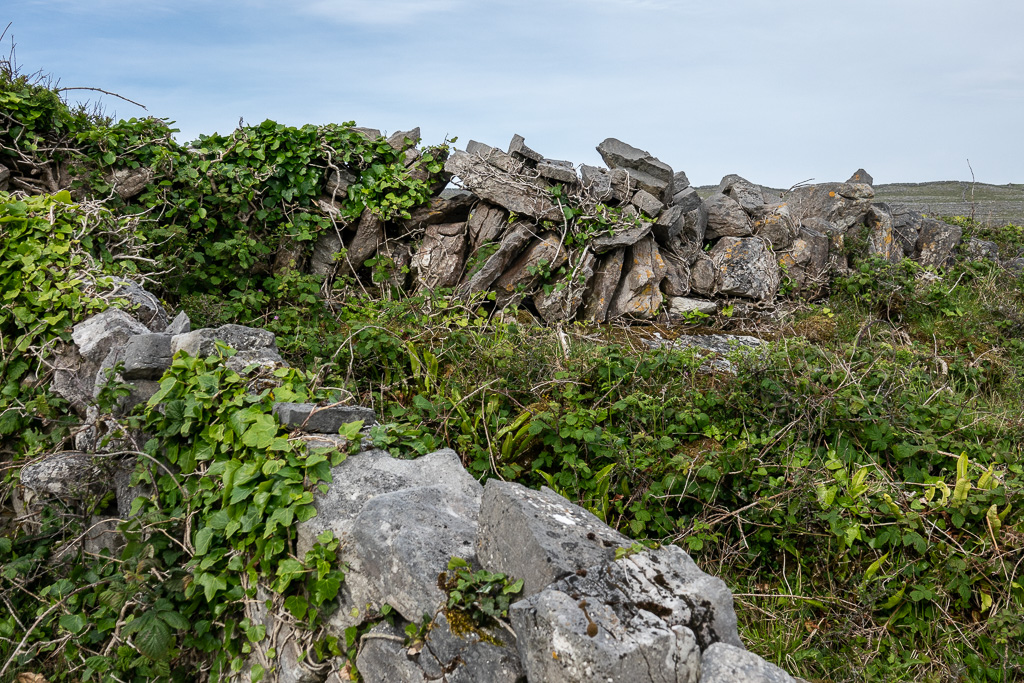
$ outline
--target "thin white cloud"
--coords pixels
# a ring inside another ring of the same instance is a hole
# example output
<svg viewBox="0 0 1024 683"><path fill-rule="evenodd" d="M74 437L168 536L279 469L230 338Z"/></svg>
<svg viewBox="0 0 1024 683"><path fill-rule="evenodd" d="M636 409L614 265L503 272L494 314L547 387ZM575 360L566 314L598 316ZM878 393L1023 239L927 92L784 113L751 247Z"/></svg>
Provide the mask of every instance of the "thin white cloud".
<svg viewBox="0 0 1024 683"><path fill-rule="evenodd" d="M368 24L372 25L409 24L429 16L447 13L465 4L463 0L314 0L303 4L303 11L342 24Z"/></svg>

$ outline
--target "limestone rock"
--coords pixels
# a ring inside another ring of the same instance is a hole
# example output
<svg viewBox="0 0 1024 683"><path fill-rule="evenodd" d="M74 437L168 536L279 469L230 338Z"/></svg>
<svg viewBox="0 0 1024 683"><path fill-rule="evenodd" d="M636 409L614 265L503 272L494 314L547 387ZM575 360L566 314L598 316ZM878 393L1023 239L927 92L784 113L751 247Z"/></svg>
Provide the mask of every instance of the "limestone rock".
<svg viewBox="0 0 1024 683"><path fill-rule="evenodd" d="M415 272L419 290L430 290L455 286L462 276L467 246L467 223L428 225L419 250L412 256L412 267Z"/></svg>
<svg viewBox="0 0 1024 683"><path fill-rule="evenodd" d="M597 258L594 254L587 252L580 262L570 267L570 272L558 282L554 286L550 293L540 291L533 295L534 306L543 319L549 324L574 319L583 299L584 293L594 275Z"/></svg>
<svg viewBox="0 0 1024 683"><path fill-rule="evenodd" d="M894 263L900 261L903 257L902 247L896 241L894 234L894 221L891 213L885 205L873 204L869 208L865 218L865 224L868 230L868 254L879 257Z"/></svg>
<svg viewBox="0 0 1024 683"><path fill-rule="evenodd" d="M541 162L543 159L542 155L526 146L524 137L516 133L510 142L507 153L511 156L518 156L524 159L535 162Z"/></svg>
<svg viewBox="0 0 1024 683"><path fill-rule="evenodd" d="M861 168L854 172L852 176L847 181L848 184L861 184L874 185L873 177Z"/></svg>
<svg viewBox="0 0 1024 683"><path fill-rule="evenodd" d="M561 210L552 201L545 187L527 182L521 178L513 178L489 168L488 164L478 157L464 152L457 151L446 161L445 170L459 177L467 189L484 199L518 214L528 216L537 220L561 220L563 216Z"/></svg>
<svg viewBox="0 0 1024 683"><path fill-rule="evenodd" d="M471 192L459 191L445 195L431 198L429 202L410 211L410 218L402 221L402 226L407 234L417 234L428 226L432 225L450 223L462 223L468 219L471 208L478 200Z"/></svg>
<svg viewBox="0 0 1024 683"><path fill-rule="evenodd" d="M629 169L634 180L643 189L658 197L662 197L671 188L674 174L671 167L651 155L647 152L634 147L614 138L608 138L598 145L597 150L610 169Z"/></svg>
<svg viewBox="0 0 1024 683"><path fill-rule="evenodd" d="M764 205L760 212L761 217L754 222L754 234L768 243L777 252L788 248L792 243L796 235L796 228L785 203L780 205Z"/></svg>
<svg viewBox="0 0 1024 683"><path fill-rule="evenodd" d="M329 228L320 234L314 244L313 251L309 265L310 273L323 277L332 277L337 269L336 258L343 248L343 242L338 230Z"/></svg>
<svg viewBox="0 0 1024 683"><path fill-rule="evenodd" d="M162 332L167 328L168 316L158 298L137 283L130 280L114 277L112 281L114 286L111 291L103 294L103 298L119 309L123 304L117 302L118 298L127 301L126 311L134 318L143 324L152 332Z"/></svg>
<svg viewBox="0 0 1024 683"><path fill-rule="evenodd" d="M273 411L283 426L292 430L299 429L308 433L337 434L343 425L361 420L366 427L377 423L373 409L360 406L344 406L340 405L318 406L314 404L303 403L279 402L274 404Z"/></svg>
<svg viewBox="0 0 1024 683"><path fill-rule="evenodd" d="M472 252L476 252L482 245L500 239L508 225L508 212L499 207L484 203L479 203L472 211L468 218L467 227L470 248Z"/></svg>
<svg viewBox="0 0 1024 683"><path fill-rule="evenodd" d="M392 607L407 620L419 622L426 615L433 615L444 603L445 595L438 586L438 575L446 570L450 557L458 556L472 563L475 557L474 546L479 499L473 496L457 495L450 487L437 485L417 487L378 495L367 501L354 519L348 535L349 543L345 557L350 567L343 589L341 606L329 625L338 636L344 622L337 618L352 619L354 614L379 612L385 603Z"/></svg>
<svg viewBox="0 0 1024 683"><path fill-rule="evenodd" d="M191 331L191 322L187 314L183 311L180 311L168 325L165 331L166 334L172 335L184 334Z"/></svg>
<svg viewBox="0 0 1024 683"><path fill-rule="evenodd" d="M315 493L313 503L317 516L296 525L298 554L301 558L312 546L319 534L330 528L336 538L346 539L352 529L356 516L369 500L383 494L423 486L441 486L453 497L473 497L478 500L482 493L481 485L463 468L458 456L449 448L430 453L414 460L403 460L395 458L385 451L374 449L349 456L344 462L332 468L332 484L326 493Z"/></svg>
<svg viewBox="0 0 1024 683"><path fill-rule="evenodd" d="M712 258L704 253L700 253L696 261L690 266L690 286L691 290L700 294L711 295L717 291L720 275L719 268Z"/></svg>
<svg viewBox="0 0 1024 683"><path fill-rule="evenodd" d="M614 558L615 548L631 546L630 540L607 526L591 513L572 503L545 487L536 492L519 484L492 479L487 482L480 505L479 528L476 538L476 553L481 566L488 571L502 573L524 580L523 597L536 594L555 581L576 571L597 565Z"/></svg>
<svg viewBox="0 0 1024 683"><path fill-rule="evenodd" d="M471 140L466 147L466 152L481 159L489 165L506 173L517 173L523 171L523 164L521 160L514 159L508 154L486 144Z"/></svg>
<svg viewBox="0 0 1024 683"><path fill-rule="evenodd" d="M702 200L694 188L690 187L681 189L677 189L670 204L681 207L686 212L693 210L702 203Z"/></svg>
<svg viewBox="0 0 1024 683"><path fill-rule="evenodd" d="M533 240L535 235L533 226L520 222L511 226L502 239L499 248L489 257L485 261L479 270L465 274L470 279L460 286L460 290L468 294L485 291L501 276L529 243Z"/></svg>
<svg viewBox="0 0 1024 683"><path fill-rule="evenodd" d="M151 333L133 336L126 343L123 354L123 366L122 377L126 380L156 380L171 366L172 359L171 346L172 334Z"/></svg>
<svg viewBox="0 0 1024 683"><path fill-rule="evenodd" d="M750 218L743 209L740 204L730 197L717 192L704 201L704 207L707 212L707 229L705 237L712 240L721 237L746 237L753 234L753 225Z"/></svg>
<svg viewBox="0 0 1024 683"><path fill-rule="evenodd" d="M238 325L230 324L215 328L203 328L171 337L171 355L181 351L193 357L205 357L215 353L217 340L240 352L245 351L266 350L276 354L276 335L266 330Z"/></svg>
<svg viewBox="0 0 1024 683"><path fill-rule="evenodd" d="M762 188L754 184L738 175L733 174L723 177L718 188L718 193L725 195L737 202L748 215L756 219L761 215L765 202Z"/></svg>
<svg viewBox="0 0 1024 683"><path fill-rule="evenodd" d="M606 320L608 311L620 280L625 257L625 248L618 248L600 257L598 261L593 279L584 294L584 305L581 318L600 324Z"/></svg>
<svg viewBox="0 0 1024 683"><path fill-rule="evenodd" d="M712 301L682 297L673 297L669 299L669 311L670 317L684 318L689 314L695 311L707 315L713 315L717 313L718 307L716 303Z"/></svg>
<svg viewBox="0 0 1024 683"><path fill-rule="evenodd" d="M788 276L803 288L824 285L827 280L827 270L829 251L829 241L828 237L817 231L805 227L800 229L799 234L787 250L783 251L779 256L779 264L785 267Z"/></svg>
<svg viewBox="0 0 1024 683"><path fill-rule="evenodd" d="M110 308L74 326L72 333L73 347L66 348L57 354L52 390L67 400L78 413L84 414L86 405L93 400L98 375L104 361L113 349L122 347L132 336L150 333L149 329L126 312L116 308Z"/></svg>
<svg viewBox="0 0 1024 683"><path fill-rule="evenodd" d="M922 221L916 248L916 259L924 266L944 267L953 264L956 247L960 244L962 237L962 229L935 219L927 218Z"/></svg>
<svg viewBox="0 0 1024 683"><path fill-rule="evenodd" d="M623 275L608 312L609 318L627 316L635 318L648 319L657 314L662 300L660 285L667 271L667 266L652 235L648 236L630 247L625 263Z"/></svg>
<svg viewBox="0 0 1024 683"><path fill-rule="evenodd" d="M404 148L409 147L414 147L420 142L421 136L420 127L416 127L407 131L397 131L387 138L387 142L395 151L400 151Z"/></svg>
<svg viewBox="0 0 1024 683"><path fill-rule="evenodd" d="M662 292L670 297L685 297L690 291L690 268L686 260L671 250L666 249L661 251L663 259L666 265L666 273L661 285Z"/></svg>
<svg viewBox="0 0 1024 683"><path fill-rule="evenodd" d="M619 248L632 246L649 235L652 229L652 223L642 221L637 223L624 222L614 226L612 234L604 235L595 238L592 242L592 249L599 255Z"/></svg>
<svg viewBox="0 0 1024 683"><path fill-rule="evenodd" d="M333 169L326 175L324 188L324 192L332 199L339 199L344 200L348 198L348 187L352 184L357 182L357 176L346 169L342 168L338 169Z"/></svg>
<svg viewBox="0 0 1024 683"><path fill-rule="evenodd" d="M107 490L113 465L108 458L96 458L80 451L62 451L48 455L21 468L20 479L20 487L32 491L35 495L57 498L66 502L82 499L87 496L101 494Z"/></svg>
<svg viewBox="0 0 1024 683"><path fill-rule="evenodd" d="M761 658L737 645L724 643L716 643L703 652L701 664L702 672L701 683L796 683L796 680L780 668L767 662Z"/></svg>
<svg viewBox="0 0 1024 683"><path fill-rule="evenodd" d="M111 182L114 191L121 199L126 200L137 196L154 180L154 173L152 169L145 167L134 169L125 168L116 170L112 173Z"/></svg>
<svg viewBox="0 0 1024 683"><path fill-rule="evenodd" d="M612 185L611 176L605 169L584 164L580 166L581 179L584 187L591 195L596 200L600 202L611 200L614 196Z"/></svg>
<svg viewBox="0 0 1024 683"><path fill-rule="evenodd" d="M987 260L999 262L999 250L998 246L995 242L971 238L964 247L964 251L969 258L976 261Z"/></svg>
<svg viewBox="0 0 1024 683"><path fill-rule="evenodd" d="M774 297L780 284L780 273L776 259L760 239L752 238L722 237L709 254L719 271L719 280L718 291L730 295L762 300L768 300Z"/></svg>
<svg viewBox="0 0 1024 683"><path fill-rule="evenodd" d="M360 679L366 683L425 683L427 680L423 670L417 662L417 658L409 656L403 641L406 637L402 630L385 621L373 625L358 650L356 665L360 675Z"/></svg>
<svg viewBox="0 0 1024 683"><path fill-rule="evenodd" d="M669 683L699 683L701 670L700 652L693 633L684 626L670 627L649 612L634 608L625 620L614 609L622 605L610 605L597 600L579 599L559 590L549 589L531 598L516 603L510 607L510 619L518 637L518 646L528 680L549 683L576 683L580 681L617 681Z"/></svg>
<svg viewBox="0 0 1024 683"><path fill-rule="evenodd" d="M544 159L536 165L537 173L542 177L556 183L573 184L577 183L579 179L571 162L555 160Z"/></svg>
<svg viewBox="0 0 1024 683"><path fill-rule="evenodd" d="M363 211L358 222L355 235L348 245L347 261L352 271L357 271L364 266L365 262L373 256L384 239L384 222L368 208Z"/></svg>
<svg viewBox="0 0 1024 683"><path fill-rule="evenodd" d="M493 284L492 288L496 293L496 303L500 307L531 291L541 277L539 270L543 263L550 272L554 272L567 261L567 252L559 235L553 232L544 232L528 247L523 252Z"/></svg>
<svg viewBox="0 0 1024 683"><path fill-rule="evenodd" d="M442 612L434 621L426 638L424 649L420 652L418 663L427 680L437 680L449 683L519 683L525 679L523 668L516 645L515 633L502 629L481 629L499 645L483 640L477 632L454 634L446 617Z"/></svg>
<svg viewBox="0 0 1024 683"><path fill-rule="evenodd" d="M630 201L632 205L642 212L647 216L651 218L657 218L664 208L664 204L656 197L650 193L644 190L640 190L635 193Z"/></svg>
<svg viewBox="0 0 1024 683"><path fill-rule="evenodd" d="M902 250L904 257L910 258L914 257L920 230L924 217L918 212L904 205L896 204L886 206L893 217L893 229L894 239Z"/></svg>
<svg viewBox="0 0 1024 683"><path fill-rule="evenodd" d="M808 225L805 220L813 217L823 219L835 226L835 231L844 232L854 225L862 222L870 206L875 192L870 185L864 184L832 183L821 183L797 188L786 194L784 200L788 206L793 219L803 225Z"/></svg>

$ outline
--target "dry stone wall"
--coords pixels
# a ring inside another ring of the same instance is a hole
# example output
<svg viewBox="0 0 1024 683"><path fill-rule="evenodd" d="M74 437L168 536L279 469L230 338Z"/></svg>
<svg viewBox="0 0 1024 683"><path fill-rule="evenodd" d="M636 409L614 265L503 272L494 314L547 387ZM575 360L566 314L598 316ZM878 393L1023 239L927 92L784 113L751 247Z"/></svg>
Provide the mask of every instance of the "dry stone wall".
<svg viewBox="0 0 1024 683"><path fill-rule="evenodd" d="M775 299L785 278L810 297L824 292L832 275L846 273L849 253L857 251L892 261L910 257L932 267L951 265L961 248L962 230L897 206L875 203L871 176L861 169L845 181L802 186L783 192L767 189L736 175L728 175L703 201L685 175L646 152L611 137L596 147L607 167L581 165L545 158L516 134L505 151L473 140L450 155L444 168L453 185L438 190L428 204L414 210L409 219L386 224L367 211L356 221L318 239L311 264L312 272L330 277L342 271L371 283L366 261L392 266L388 285L411 293L450 286L463 296L493 291L496 306L524 305L546 322L671 319L693 310L714 311L719 300L734 297L763 302ZM332 177L324 191L335 191L345 182ZM985 251L971 241L967 253ZM320 205L330 207L329 196Z"/></svg>

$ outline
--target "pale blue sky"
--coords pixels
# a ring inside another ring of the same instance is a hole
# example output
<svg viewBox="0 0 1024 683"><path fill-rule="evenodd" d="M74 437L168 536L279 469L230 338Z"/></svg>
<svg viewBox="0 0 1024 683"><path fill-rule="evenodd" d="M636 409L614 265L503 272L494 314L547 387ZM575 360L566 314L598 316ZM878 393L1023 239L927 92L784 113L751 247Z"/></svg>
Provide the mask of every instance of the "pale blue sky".
<svg viewBox="0 0 1024 683"><path fill-rule="evenodd" d="M503 148L515 132L546 157L599 164L594 146L609 135L650 151L698 184L713 184L730 172L776 187L808 180L843 180L862 166L880 182L969 179L968 157L980 182L1024 182L1024 3L1019 0L861 0L852 3L816 0L513 0L291 0L6 0L0 19L16 42L18 60L25 69L51 72L65 86L92 86L114 91L147 105L150 115L176 120L183 140L269 118L293 125L347 121L392 131L420 125L427 144L458 135L460 148L472 138ZM105 107L123 118L146 114L134 106L106 96Z"/></svg>

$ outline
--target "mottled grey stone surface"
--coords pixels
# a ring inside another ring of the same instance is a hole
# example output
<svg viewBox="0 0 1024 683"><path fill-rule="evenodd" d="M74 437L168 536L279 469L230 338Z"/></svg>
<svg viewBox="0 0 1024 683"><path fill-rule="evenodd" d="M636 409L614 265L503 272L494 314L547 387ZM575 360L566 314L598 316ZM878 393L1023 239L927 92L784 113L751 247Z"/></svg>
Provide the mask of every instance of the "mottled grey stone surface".
<svg viewBox="0 0 1024 683"><path fill-rule="evenodd" d="M943 267L952 265L955 259L955 251L962 239L962 229L957 226L950 225L936 219L927 218L922 221L916 247L916 258L921 264L926 266Z"/></svg>
<svg viewBox="0 0 1024 683"><path fill-rule="evenodd" d="M724 643L717 643L706 649L702 656L702 674L701 683L794 683L795 679L783 670L741 647Z"/></svg>
<svg viewBox="0 0 1024 683"><path fill-rule="evenodd" d="M485 486L480 510L479 529L476 539L478 560L487 571L503 573L524 580L523 596L534 595L554 581L578 570L597 565L614 558L615 548L631 546L630 540L603 523L591 513L546 488L535 491L518 484L491 479Z"/></svg>
<svg viewBox="0 0 1024 683"><path fill-rule="evenodd" d="M481 198L519 214L539 220L561 220L563 216L561 210L553 202L547 190L541 184L535 185L525 181L520 177L512 177L492 167L480 158L465 152L455 151L446 162L445 170L459 177L465 187Z"/></svg>
<svg viewBox="0 0 1024 683"><path fill-rule="evenodd" d="M159 378L172 363L171 342L172 335L160 333L134 335L126 342L123 354L123 366L122 377L126 380L153 380Z"/></svg>
<svg viewBox="0 0 1024 683"><path fill-rule="evenodd" d="M330 528L336 538L344 539L352 529L355 517L371 499L379 495L421 486L440 486L456 497L480 498L483 488L463 467L457 454L450 449L442 449L412 460L399 459L382 450L374 449L349 456L344 462L332 468L332 483L327 493L315 493L313 504L318 515L296 525L298 555L303 557L321 532Z"/></svg>
<svg viewBox="0 0 1024 683"><path fill-rule="evenodd" d="M662 299L660 285L668 269L653 236L649 235L627 249L622 277L608 311L609 319L624 316L641 319L651 319L659 312Z"/></svg>
<svg viewBox="0 0 1024 683"><path fill-rule="evenodd" d="M337 434L343 425L362 420L365 427L376 423L375 414L372 409L360 406L346 406L338 405L322 406L306 403L279 402L274 404L273 411L278 417L282 425L290 429L300 429L308 433Z"/></svg>
<svg viewBox="0 0 1024 683"><path fill-rule="evenodd" d="M193 357L204 357L215 353L217 340L238 351L247 351L267 349L276 352L276 338L274 334L262 329L230 324L215 328L203 328L172 337L171 348L172 354L182 351Z"/></svg>
<svg viewBox="0 0 1024 683"><path fill-rule="evenodd" d="M191 331L191 322L187 314L183 311L180 311L168 325L164 333L174 336L175 335L187 333Z"/></svg>
<svg viewBox="0 0 1024 683"><path fill-rule="evenodd" d="M734 199L724 194L716 193L704 201L704 207L707 212L707 223L706 238L711 240L723 237L745 237L753 234L753 223L748 215Z"/></svg>
<svg viewBox="0 0 1024 683"><path fill-rule="evenodd" d="M624 262L626 248L618 248L600 257L595 268L595 274L584 294L584 303L582 313L582 319L600 323L606 320L608 310L619 283Z"/></svg>
<svg viewBox="0 0 1024 683"><path fill-rule="evenodd" d="M725 294L761 300L768 300L774 297L780 284L781 277L776 258L766 247L763 241L757 238L722 237L715 245L709 253L719 271L718 291Z"/></svg>

